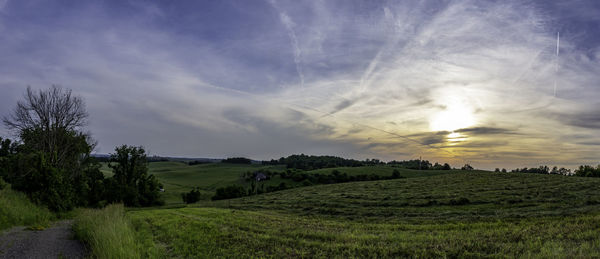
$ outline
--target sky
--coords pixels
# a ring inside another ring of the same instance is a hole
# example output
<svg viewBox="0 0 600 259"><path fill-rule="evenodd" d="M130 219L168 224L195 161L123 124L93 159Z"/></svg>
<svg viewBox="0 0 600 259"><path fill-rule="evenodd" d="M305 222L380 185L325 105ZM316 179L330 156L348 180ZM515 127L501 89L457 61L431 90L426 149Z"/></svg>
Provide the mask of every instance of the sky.
<svg viewBox="0 0 600 259"><path fill-rule="evenodd" d="M376 158L388 161L420 158L448 163L458 167L466 163L484 169L555 165L573 168L579 164L600 164L600 0L552 1L474 1L464 0L398 1L260 0L238 1L172 1L0 0L0 116L8 116L27 88L42 89L57 85L70 89L85 100L89 118L87 129L98 142L96 153L111 153L118 144L141 145L152 155L219 158L241 156L262 160L295 154L332 155L358 159ZM0 136L15 137L13 133L1 127Z"/></svg>

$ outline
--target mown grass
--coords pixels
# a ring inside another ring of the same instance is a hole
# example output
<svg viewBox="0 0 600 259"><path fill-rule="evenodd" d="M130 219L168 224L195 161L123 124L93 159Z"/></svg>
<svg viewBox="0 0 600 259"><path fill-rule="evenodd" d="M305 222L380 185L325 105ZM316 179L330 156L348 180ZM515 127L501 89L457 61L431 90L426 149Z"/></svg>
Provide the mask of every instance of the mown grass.
<svg viewBox="0 0 600 259"><path fill-rule="evenodd" d="M426 177L417 177L393 180L348 183L306 187L223 201L205 202L185 208L139 210L128 212L129 217L166 246L169 257L230 258L272 257L277 258L319 257L323 258L464 257L510 258L514 257L547 258L600 257L600 179L547 175L481 172L455 173Z"/></svg>
<svg viewBox="0 0 600 259"><path fill-rule="evenodd" d="M313 215L362 220L382 219L387 220L458 220L512 218L547 216L557 216L600 211L600 179L551 175L479 172L464 172L432 176L380 181L360 182L305 187L237 199L212 202L204 202L197 205L260 211L271 210L301 215Z"/></svg>
<svg viewBox="0 0 600 259"><path fill-rule="evenodd" d="M488 257L497 258L520 257L555 258L591 257L600 257L600 239L597 234L600 229L600 214L581 215L570 217L546 217L471 223L426 221L421 223L383 222L359 222L347 220L292 215L270 212L261 212L215 208L185 208L183 209L131 211L130 215L134 221L145 222L158 239L168 245L171 257L194 258L254 258L258 257L289 258L307 257L330 258L349 258L353 257L368 258L413 257L429 258L436 257Z"/></svg>
<svg viewBox="0 0 600 259"><path fill-rule="evenodd" d="M141 228L139 224L132 224L129 219L125 214L125 210L122 204L115 204L107 206L103 209L81 209L75 219L74 230L77 238L87 244L90 250L91 254L94 258L164 258L164 249L154 243L151 233L146 232L147 228Z"/></svg>
<svg viewBox="0 0 600 259"><path fill-rule="evenodd" d="M7 187L6 189L0 190L0 231L15 226L28 226L34 229L42 229L48 227L51 222L56 219L56 215L43 206L37 205L31 202L24 193L15 191Z"/></svg>

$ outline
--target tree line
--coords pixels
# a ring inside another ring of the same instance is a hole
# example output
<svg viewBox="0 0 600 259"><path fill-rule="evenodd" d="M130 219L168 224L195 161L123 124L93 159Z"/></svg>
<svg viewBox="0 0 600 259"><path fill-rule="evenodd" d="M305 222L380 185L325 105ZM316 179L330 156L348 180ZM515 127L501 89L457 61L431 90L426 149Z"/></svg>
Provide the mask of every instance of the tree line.
<svg viewBox="0 0 600 259"><path fill-rule="evenodd" d="M273 159L269 161L262 161L262 165L285 165L287 169L311 170L340 167L355 167L379 165L391 165L407 169L424 170L449 170L453 168L447 163L441 164L437 163L433 164L430 161L417 159L411 160L398 161L394 160L386 163L378 159L367 159L362 161L353 159L349 159L333 156L318 156L301 154L299 155L291 155L287 157L282 157L277 160Z"/></svg>

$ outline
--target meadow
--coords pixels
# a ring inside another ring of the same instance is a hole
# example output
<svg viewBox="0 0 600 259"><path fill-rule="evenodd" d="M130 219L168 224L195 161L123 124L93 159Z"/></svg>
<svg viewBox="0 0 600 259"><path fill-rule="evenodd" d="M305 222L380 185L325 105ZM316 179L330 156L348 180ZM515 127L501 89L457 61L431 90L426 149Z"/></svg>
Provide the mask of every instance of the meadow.
<svg viewBox="0 0 600 259"><path fill-rule="evenodd" d="M209 200L214 195L217 188L233 185L237 185L249 188L251 183L248 181L244 181L241 175L247 172L252 172L260 170L268 170L274 172L283 172L287 170L283 165L275 165L241 164L212 163L189 165L184 162L172 161L167 162L153 162L148 164L149 173L157 177L164 186L165 191L163 194L167 205L182 204L181 194L189 191L198 186L202 194L201 200ZM320 169L302 172L308 174L330 174L334 170L350 175L369 174L375 174L379 176L390 176L394 170L398 170L401 176L406 178L431 176L435 175L452 173L458 171L430 170L416 170L400 168L386 165L379 165L377 166L353 167L344 167ZM296 182L290 179L284 179L277 175L267 181L261 183L264 187L271 186L277 186L281 183L285 183L289 187L295 188L303 186L301 182ZM105 176L111 176L112 172L106 163L102 163L101 170Z"/></svg>
<svg viewBox="0 0 600 259"><path fill-rule="evenodd" d="M204 201L187 207L138 209L126 212L139 231L152 234L154 240L165 248L165 254L170 257L196 257L203 258L226 257L246 258L257 257L318 257L329 258L366 257L490 257L494 258L515 257L600 257L600 239L597 234L600 229L600 179L534 174L451 171L402 179L345 183L302 187L236 199L217 201Z"/></svg>

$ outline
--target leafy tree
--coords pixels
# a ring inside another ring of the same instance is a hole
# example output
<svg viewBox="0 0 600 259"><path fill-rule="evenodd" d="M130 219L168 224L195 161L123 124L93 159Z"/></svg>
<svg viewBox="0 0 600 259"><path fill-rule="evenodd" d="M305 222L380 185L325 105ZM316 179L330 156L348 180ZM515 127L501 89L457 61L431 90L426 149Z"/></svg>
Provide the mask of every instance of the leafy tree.
<svg viewBox="0 0 600 259"><path fill-rule="evenodd" d="M145 206L160 205L164 204L160 197L160 190L162 186L153 175L148 175L147 161L145 151L142 147L136 147L124 145L115 149L115 153L111 155L111 161L108 166L112 169L114 174L112 178L107 181L108 189L108 202L122 202L128 206Z"/></svg>
<svg viewBox="0 0 600 259"><path fill-rule="evenodd" d="M575 170L575 174L576 176L589 177L600 177L600 165L596 167L591 166L587 165L582 165L577 169Z"/></svg>
<svg viewBox="0 0 600 259"><path fill-rule="evenodd" d="M14 189L25 192L33 201L47 205L51 209L57 211L68 210L78 205L86 206L97 202L103 189L96 184L103 179L97 163L90 155L95 143L83 129L87 122L87 115L82 97L72 95L71 91L53 86L49 89L35 92L31 88L27 89L24 100L18 101L15 109L8 116L3 118L4 124L21 138L18 144L11 143L7 140L2 141L0 151L2 174Z"/></svg>
<svg viewBox="0 0 600 259"><path fill-rule="evenodd" d="M8 128L17 132L27 149L42 152L48 155L47 159L50 166L61 168L73 166L77 156L87 149L93 148L94 144L89 135L83 132L83 128L87 123L88 115L82 97L72 95L71 90L65 90L53 85L50 89L35 92L28 87L25 96L25 100L18 101L16 107L10 115L3 118L3 122Z"/></svg>
<svg viewBox="0 0 600 259"><path fill-rule="evenodd" d="M472 170L474 169L470 164L466 164L460 169L463 170Z"/></svg>
<svg viewBox="0 0 600 259"><path fill-rule="evenodd" d="M451 170L451 166L447 163L444 163L443 168L442 166L442 170Z"/></svg>

